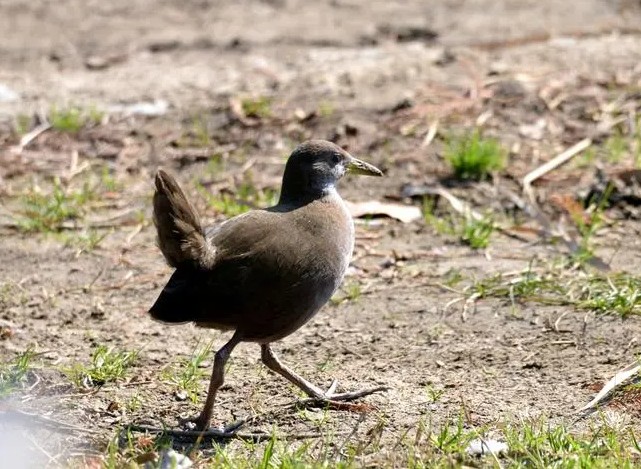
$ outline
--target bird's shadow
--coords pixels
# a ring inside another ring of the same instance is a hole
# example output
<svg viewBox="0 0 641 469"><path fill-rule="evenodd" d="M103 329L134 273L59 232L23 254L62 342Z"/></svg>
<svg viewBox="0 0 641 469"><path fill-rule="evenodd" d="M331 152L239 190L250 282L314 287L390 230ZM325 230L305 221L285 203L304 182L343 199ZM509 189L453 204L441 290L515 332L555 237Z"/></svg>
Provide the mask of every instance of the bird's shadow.
<svg viewBox="0 0 641 469"><path fill-rule="evenodd" d="M214 451L224 447L231 441L237 439L253 442L258 442L270 439L273 435L263 432L240 432L242 427L255 420L255 416L235 421L221 429L212 428L202 431L196 430L180 429L169 426L152 426L144 424L131 423L123 427L119 435L119 448L131 447L133 441L140 441L136 434L152 439L144 442L154 450L165 449L172 449L183 454L191 454L194 450L207 448Z"/></svg>

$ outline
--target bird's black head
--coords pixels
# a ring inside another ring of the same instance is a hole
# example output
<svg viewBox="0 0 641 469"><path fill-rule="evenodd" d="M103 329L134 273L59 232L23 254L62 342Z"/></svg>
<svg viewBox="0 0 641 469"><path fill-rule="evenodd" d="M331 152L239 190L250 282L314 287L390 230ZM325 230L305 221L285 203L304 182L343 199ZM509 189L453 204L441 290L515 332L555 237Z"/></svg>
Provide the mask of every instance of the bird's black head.
<svg viewBox="0 0 641 469"><path fill-rule="evenodd" d="M322 197L333 191L338 180L346 173L379 176L384 174L375 167L357 159L335 144L324 140L310 140L299 145L292 153L287 162L283 178L279 204L303 204Z"/></svg>

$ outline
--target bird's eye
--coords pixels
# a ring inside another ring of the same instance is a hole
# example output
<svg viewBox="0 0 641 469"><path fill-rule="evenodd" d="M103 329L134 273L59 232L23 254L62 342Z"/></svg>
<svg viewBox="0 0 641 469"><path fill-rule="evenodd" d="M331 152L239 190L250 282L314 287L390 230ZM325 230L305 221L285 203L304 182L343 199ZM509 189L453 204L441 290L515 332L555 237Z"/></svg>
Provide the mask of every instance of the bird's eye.
<svg viewBox="0 0 641 469"><path fill-rule="evenodd" d="M338 164L341 160L341 159L340 155L336 154L333 154L332 157L332 163L334 164Z"/></svg>

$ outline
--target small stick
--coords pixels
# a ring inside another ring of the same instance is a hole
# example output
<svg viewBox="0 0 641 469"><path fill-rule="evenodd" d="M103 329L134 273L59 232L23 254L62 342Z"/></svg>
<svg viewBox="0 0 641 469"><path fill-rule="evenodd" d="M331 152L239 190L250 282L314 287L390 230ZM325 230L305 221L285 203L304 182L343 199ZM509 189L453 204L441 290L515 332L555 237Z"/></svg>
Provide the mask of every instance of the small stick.
<svg viewBox="0 0 641 469"><path fill-rule="evenodd" d="M585 138L544 164L533 170L524 177L522 183L524 192L531 196L531 184L537 179L566 162L587 148L592 144L592 138Z"/></svg>
<svg viewBox="0 0 641 469"><path fill-rule="evenodd" d="M329 395L334 394L338 384L338 380L334 379L331 384L327 391L328 396Z"/></svg>
<svg viewBox="0 0 641 469"><path fill-rule="evenodd" d="M428 132L425 137L421 145L421 147L425 148L429 146L434 139L437 133L439 121L435 120L430 126Z"/></svg>
<svg viewBox="0 0 641 469"><path fill-rule="evenodd" d="M570 311L571 310L567 310L561 314L556 320L553 325L553 328L555 332L560 332L559 327L559 325L561 321Z"/></svg>
<svg viewBox="0 0 641 469"><path fill-rule="evenodd" d="M41 134L51 128L51 123L43 123L32 130L23 136L18 144L9 150L15 154L21 153L24 148L36 138Z"/></svg>
<svg viewBox="0 0 641 469"><path fill-rule="evenodd" d="M135 236L140 233L143 227L143 224L141 223L137 225L127 237L126 239L126 243L129 245L132 241Z"/></svg>

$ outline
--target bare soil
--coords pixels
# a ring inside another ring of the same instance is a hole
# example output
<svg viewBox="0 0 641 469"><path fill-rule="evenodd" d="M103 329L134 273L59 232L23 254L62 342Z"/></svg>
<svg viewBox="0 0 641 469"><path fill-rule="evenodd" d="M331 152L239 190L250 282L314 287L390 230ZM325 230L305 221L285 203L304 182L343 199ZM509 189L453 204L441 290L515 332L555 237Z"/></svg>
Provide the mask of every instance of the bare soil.
<svg viewBox="0 0 641 469"><path fill-rule="evenodd" d="M218 348L228 336L188 326L169 327L150 321L146 313L170 273L155 245L150 208L153 172L160 166L173 170L209 222L224 220L195 188L198 182L213 193L235 189L247 179L257 188L277 189L285 157L298 142L310 138L330 138L386 171L385 180L345 179L340 192L350 202L393 197L405 204L417 203L400 197L402 185L448 183L449 169L442 156L446 136L479 124L511 150L508 167L497 180L450 187L479 211L492 210L505 216L514 208L496 192L499 185L515 189L524 174L583 138L591 138L593 148L600 149L614 130L608 118L636 116L641 105L641 4L630 1L450 1L424 2L292 1L42 1L7 0L0 7L0 83L19 93L19 99L0 103L0 218L3 222L0 247L0 325L9 331L0 342L0 358L10 360L33 344L38 354L29 390L0 405L47 415L98 433L68 436L42 429L37 432L50 454L102 452L117 427L134 422L173 426L199 410L207 385L203 379L198 403L176 400L175 386L162 379L162 371L212 339ZM571 422L577 409L589 401L600 383L633 360L641 330L640 318L579 311L575 308L486 298L465 309L466 286L495 274L526 270L534 258L542 263L567 256L563 244L494 233L489 248L477 252L420 221L405 224L385 217L358 221L356 252L347 282L361 285L359 298L326 307L309 324L274 347L282 359L307 378L325 387L337 378L341 390L384 384L391 390L365 399L373 407L358 428L364 433L384 422L384 435L392 441L426 416L438 423L466 409L471 422L479 426L523 413ZM237 347L215 410L215 424L225 424L255 412L271 412L246 431L302 433L315 430L313 418L282 406L298 395L288 384L263 368L255 344ZM23 233L15 227L25 191L38 185L47 192L55 175L75 189L87 181L98 185L104 167L117 184L87 204L88 214L59 233ZM98 343L141 353L125 379L88 392L75 387L60 370L88 359ZM616 272L636 273L641 262L638 220L613 209L607 214L614 222L595 236L596 252ZM106 110L105 119L74 134L49 129L16 153L15 120L71 105ZM536 187L544 210L557 222L564 212L550 202L554 194L577 194L592 187L596 164L611 173L629 167L630 161L597 160L585 166L571 163L543 178ZM236 104L247 97L269 97L270 116L240 116ZM160 116L130 115L113 106L162 101L169 105ZM349 431L360 418L357 412L330 410L331 428ZM107 237L94 249L79 249L74 240L88 225ZM424 139L434 121L439 123L436 139L425 147ZM464 280L450 289L447 280L457 271ZM427 389L443 391L442 397L433 403ZM138 396L141 406L127 410L131 397ZM204 123L206 140L195 129L195 121ZM215 171L209 161L213 154L223 163ZM532 129L541 118L545 122L538 136Z"/></svg>

